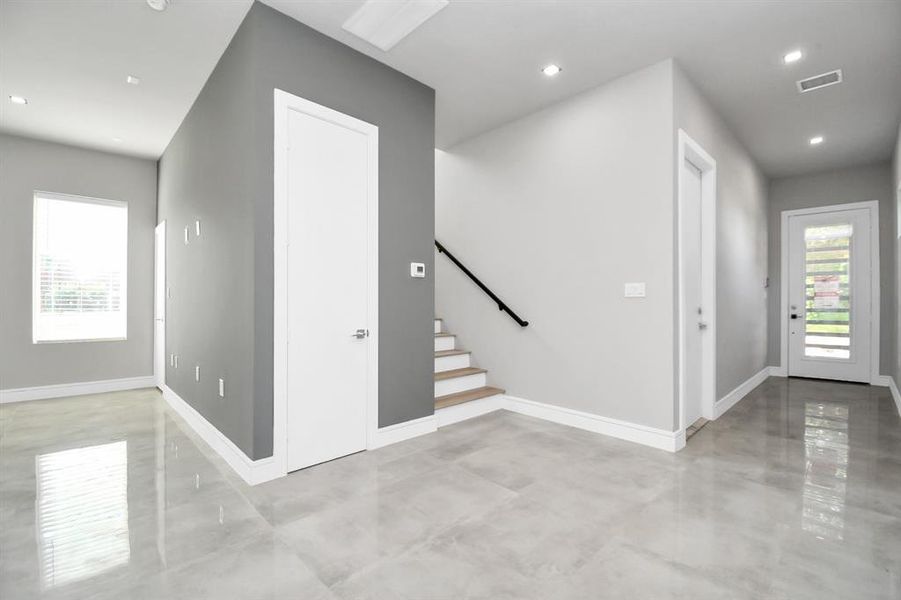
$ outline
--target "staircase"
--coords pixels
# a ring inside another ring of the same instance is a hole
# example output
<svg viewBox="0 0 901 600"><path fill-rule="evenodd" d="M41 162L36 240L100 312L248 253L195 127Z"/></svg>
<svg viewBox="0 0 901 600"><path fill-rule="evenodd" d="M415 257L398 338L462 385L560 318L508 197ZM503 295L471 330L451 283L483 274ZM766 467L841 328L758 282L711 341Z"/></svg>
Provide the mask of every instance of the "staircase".
<svg viewBox="0 0 901 600"><path fill-rule="evenodd" d="M471 361L471 352L456 348L456 335L443 331L443 321L437 317L434 321L434 339L435 361L434 365L435 397L435 406L436 410L504 393L505 390L487 385L487 370L472 366Z"/></svg>

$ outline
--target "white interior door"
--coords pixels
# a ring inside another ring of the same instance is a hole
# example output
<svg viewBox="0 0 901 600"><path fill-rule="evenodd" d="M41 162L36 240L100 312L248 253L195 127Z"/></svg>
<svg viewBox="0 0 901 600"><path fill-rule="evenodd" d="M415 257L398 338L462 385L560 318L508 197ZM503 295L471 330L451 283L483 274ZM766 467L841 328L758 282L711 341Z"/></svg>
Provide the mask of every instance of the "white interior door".
<svg viewBox="0 0 901 600"><path fill-rule="evenodd" d="M704 321L702 286L703 277L702 244L702 172L686 159L682 164L681 191L681 280L683 288L682 320L684 328L682 339L684 365L683 370L684 384L682 389L685 396L683 404L683 427L688 427L703 415L703 336L707 327Z"/></svg>
<svg viewBox="0 0 901 600"><path fill-rule="evenodd" d="M872 277L871 252L872 236L869 209L854 209L788 216L789 271L788 276L788 306L784 307L788 316L789 375L850 381L869 382L871 370Z"/></svg>
<svg viewBox="0 0 901 600"><path fill-rule="evenodd" d="M288 230L288 300L287 471L292 471L366 449L366 436L370 330L375 324L367 322L370 276L368 211L372 172L369 166L373 126L345 116L338 120L289 109L288 121L287 198Z"/></svg>
<svg viewBox="0 0 901 600"><path fill-rule="evenodd" d="M162 388L165 384L166 354L165 344L166 324L166 222L162 221L155 229L154 295L154 337L153 370L156 387Z"/></svg>

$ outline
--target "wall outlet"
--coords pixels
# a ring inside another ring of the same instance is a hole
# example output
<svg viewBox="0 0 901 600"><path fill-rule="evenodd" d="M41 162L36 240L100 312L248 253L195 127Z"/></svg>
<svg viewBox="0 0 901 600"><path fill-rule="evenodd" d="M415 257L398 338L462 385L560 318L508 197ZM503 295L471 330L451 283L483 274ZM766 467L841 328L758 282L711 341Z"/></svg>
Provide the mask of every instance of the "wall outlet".
<svg viewBox="0 0 901 600"><path fill-rule="evenodd" d="M410 276L414 278L425 278L426 271L424 263L412 262L410 264Z"/></svg>
<svg viewBox="0 0 901 600"><path fill-rule="evenodd" d="M219 379L219 397L223 397L224 399L225 391L224 379L220 378Z"/></svg>
<svg viewBox="0 0 901 600"><path fill-rule="evenodd" d="M199 365L197 366L195 366L195 381L198 382L200 381L200 369Z"/></svg>

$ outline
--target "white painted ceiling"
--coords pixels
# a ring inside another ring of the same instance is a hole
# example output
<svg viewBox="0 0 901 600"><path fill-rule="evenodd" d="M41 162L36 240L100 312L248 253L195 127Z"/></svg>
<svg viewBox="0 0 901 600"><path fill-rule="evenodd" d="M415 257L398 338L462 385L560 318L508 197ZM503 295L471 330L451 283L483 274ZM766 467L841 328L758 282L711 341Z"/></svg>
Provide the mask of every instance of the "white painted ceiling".
<svg viewBox="0 0 901 600"><path fill-rule="evenodd" d="M341 25L363 2L359 0L316 2L293 0L263 0L267 4L437 89L437 144L443 148L572 95L666 58L675 57L769 175L782 175L887 159L892 151L901 115L901 1L723 0L649 0L451 0L451 4L386 53L341 30ZM844 69L845 83L801 96L795 91L795 80L837 68ZM781 65L783 53L801 47L807 57L790 67ZM565 70L553 80L542 76L538 68L552 61ZM806 141L818 133L827 140L813 150Z"/></svg>
<svg viewBox="0 0 901 600"><path fill-rule="evenodd" d="M888 159L892 150L901 112L901 0L798 1L616 0L456 0L386 54L342 30L340 25L362 4L362 0L265 0L269 5L437 89L437 139L442 148L663 59L674 56L770 176L791 174ZM0 11L0 130L155 158L162 152L248 9L251 0L174 0L169 10L156 14L142 0L1 0ZM836 68L844 69L845 83L801 96L795 91L794 80ZM807 56L792 66L781 65L782 53L800 47ZM542 76L538 68L553 61L565 70L553 80ZM28 107L13 106L5 99L10 93L29 97ZM822 133L827 141L815 148L808 147L808 137ZM123 82L128 73L143 78L138 88Z"/></svg>
<svg viewBox="0 0 901 600"><path fill-rule="evenodd" d="M120 153L156 158L163 152L251 5L251 0L175 0L166 12L155 12L142 0L0 0L0 130L12 133ZM28 106L16 106L7 101L10 94L28 98ZM128 85L125 80L129 74L141 78L139 86Z"/></svg>

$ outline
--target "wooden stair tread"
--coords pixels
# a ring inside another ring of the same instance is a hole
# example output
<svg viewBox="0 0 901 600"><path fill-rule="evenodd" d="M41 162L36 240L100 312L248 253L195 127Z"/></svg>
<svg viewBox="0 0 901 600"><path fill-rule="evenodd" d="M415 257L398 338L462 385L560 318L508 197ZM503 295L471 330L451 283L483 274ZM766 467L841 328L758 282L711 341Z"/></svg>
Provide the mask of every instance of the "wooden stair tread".
<svg viewBox="0 0 901 600"><path fill-rule="evenodd" d="M435 337L454 337L454 334L449 333L445 332L440 332L442 333L434 333Z"/></svg>
<svg viewBox="0 0 901 600"><path fill-rule="evenodd" d="M505 393L505 390L490 386L485 386L479 388L442 396L435 398L435 410L484 398L491 396Z"/></svg>
<svg viewBox="0 0 901 600"><path fill-rule="evenodd" d="M438 372L434 374L435 381L449 379L453 378L479 374L488 372L484 369L475 367L467 367L451 370Z"/></svg>
<svg viewBox="0 0 901 600"><path fill-rule="evenodd" d="M471 351L457 349L448 350L438 351L435 352L435 358L450 356L467 354L471 354Z"/></svg>

